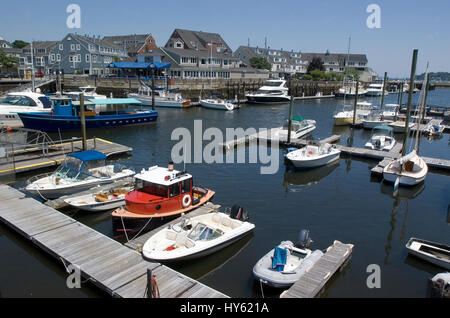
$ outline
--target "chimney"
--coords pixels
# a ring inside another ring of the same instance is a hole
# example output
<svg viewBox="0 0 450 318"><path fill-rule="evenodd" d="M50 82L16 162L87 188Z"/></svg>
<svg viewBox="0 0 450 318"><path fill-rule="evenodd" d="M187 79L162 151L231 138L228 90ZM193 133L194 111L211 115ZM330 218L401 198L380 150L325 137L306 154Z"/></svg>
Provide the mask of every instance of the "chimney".
<svg viewBox="0 0 450 318"><path fill-rule="evenodd" d="M169 162L168 166L168 170L171 171L175 170L174 169L174 165L172 161L170 162Z"/></svg>

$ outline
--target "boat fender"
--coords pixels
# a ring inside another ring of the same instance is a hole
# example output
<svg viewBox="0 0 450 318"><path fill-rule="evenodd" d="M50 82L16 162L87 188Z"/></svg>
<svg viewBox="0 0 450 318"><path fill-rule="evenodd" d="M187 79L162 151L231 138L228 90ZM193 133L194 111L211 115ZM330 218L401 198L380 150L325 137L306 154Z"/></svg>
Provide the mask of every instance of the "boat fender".
<svg viewBox="0 0 450 318"><path fill-rule="evenodd" d="M182 205L185 209L186 208L191 205L192 200L190 195L188 194L187 194L183 197L182 201Z"/></svg>

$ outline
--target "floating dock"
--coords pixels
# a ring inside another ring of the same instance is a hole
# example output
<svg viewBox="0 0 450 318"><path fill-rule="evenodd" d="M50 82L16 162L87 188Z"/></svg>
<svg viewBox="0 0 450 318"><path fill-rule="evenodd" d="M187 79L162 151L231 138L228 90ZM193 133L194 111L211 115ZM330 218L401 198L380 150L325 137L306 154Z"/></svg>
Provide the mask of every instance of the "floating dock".
<svg viewBox="0 0 450 318"><path fill-rule="evenodd" d="M0 185L0 221L24 237L49 254L62 262L67 269L70 264L79 269L82 277L90 281L99 288L113 297L126 298L142 298L147 296L148 278L149 269L156 280L161 298L226 298L227 296L169 268L158 263L148 262L144 260L141 254L63 214L31 198L26 197L24 193L5 185Z"/></svg>
<svg viewBox="0 0 450 318"><path fill-rule="evenodd" d="M319 295L328 281L337 271L345 267L349 260L353 250L353 244L344 244L336 240L333 245L329 247L325 253L312 267L307 270L305 274L286 291L281 294L280 298L313 298Z"/></svg>
<svg viewBox="0 0 450 318"><path fill-rule="evenodd" d="M44 149L40 147L29 147L21 149L12 149L2 158L0 158L0 177L39 169L57 166L63 161L67 154L82 151L82 142L79 138L74 140L50 144ZM87 150L94 149L103 153L108 156L123 154L133 151L131 147L122 145L100 138L87 139Z"/></svg>

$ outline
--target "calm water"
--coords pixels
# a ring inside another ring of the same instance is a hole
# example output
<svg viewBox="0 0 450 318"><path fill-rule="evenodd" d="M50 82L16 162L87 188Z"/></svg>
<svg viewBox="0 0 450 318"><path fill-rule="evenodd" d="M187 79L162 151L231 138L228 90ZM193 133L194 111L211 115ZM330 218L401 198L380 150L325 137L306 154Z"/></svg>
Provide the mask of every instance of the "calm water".
<svg viewBox="0 0 450 318"><path fill-rule="evenodd" d="M337 240L356 245L350 264L331 281L324 295L328 297L424 297L427 279L443 270L409 256L404 246L411 236L450 244L450 233L448 209L450 202L450 176L431 172L423 185L402 191L397 199L392 197L393 187L370 179L370 169L377 164L373 161L342 158L337 164L310 171L296 171L284 164L283 158L284 150L278 152L280 167L275 175L260 175L260 164L186 164L187 170L194 175L194 183L216 190L213 202L224 206L241 205L250 213L250 219L256 226L254 233L226 249L204 259L177 266L176 269L232 297L261 297L260 286L252 278L252 268L258 259L282 240L296 240L299 230L310 228L314 242L312 248L324 249ZM169 161L172 147L176 142L170 140L171 131L178 127L185 127L193 131L193 120L203 119L203 128L218 127L224 132L227 127L268 128L281 126L289 114L289 105L265 106L246 106L232 113L198 108L183 110L158 109L160 116L156 125L96 131L90 131L89 134L133 147L132 157L121 157L119 161L138 170L157 164L165 167ZM0 274L0 297L101 297L105 295L89 283L79 290L68 290L65 284L66 274L63 266L5 227L0 225L0 256L2 263ZM322 139L334 134L342 134L341 144L346 144L351 134L350 128L332 127L332 114L343 101L331 99L297 102L293 114L317 120L317 128L313 133L313 138ZM109 212L89 215L69 209L64 212L108 236L112 236L111 220ZM449 135L445 134L442 138L431 140L423 138L421 142L421 153L425 156L450 159ZM366 284L368 264L378 264L381 268L381 289L368 289ZM435 90L428 95L430 104L446 105L450 99L450 90ZM353 134L353 146L362 146L370 136L369 131L355 130ZM265 296L279 296L275 291L264 288ZM13 186L21 188L28 174L17 181ZM398 96L390 95L385 102L396 102ZM380 102L376 99L367 99L375 104Z"/></svg>

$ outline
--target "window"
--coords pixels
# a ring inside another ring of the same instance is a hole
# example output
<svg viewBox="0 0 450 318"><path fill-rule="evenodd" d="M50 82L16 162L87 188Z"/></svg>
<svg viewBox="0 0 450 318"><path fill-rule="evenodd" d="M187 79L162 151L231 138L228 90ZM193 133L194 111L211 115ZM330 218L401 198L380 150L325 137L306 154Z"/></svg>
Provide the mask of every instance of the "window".
<svg viewBox="0 0 450 318"><path fill-rule="evenodd" d="M56 55L56 60L59 61L61 61L61 55L59 54Z"/></svg>
<svg viewBox="0 0 450 318"><path fill-rule="evenodd" d="M80 44L76 44L76 49L77 51L81 50L81 45Z"/></svg>
<svg viewBox="0 0 450 318"><path fill-rule="evenodd" d="M90 54L86 54L85 59L86 57L86 62L89 63L90 61Z"/></svg>
<svg viewBox="0 0 450 318"><path fill-rule="evenodd" d="M51 54L51 61L54 62L56 58L55 54Z"/></svg>
<svg viewBox="0 0 450 318"><path fill-rule="evenodd" d="M76 50L75 49L75 44L71 44L71 46L70 46L72 51Z"/></svg>
<svg viewBox="0 0 450 318"><path fill-rule="evenodd" d="M59 50L62 50L60 51L64 50L64 45L63 44L59 44Z"/></svg>
<svg viewBox="0 0 450 318"><path fill-rule="evenodd" d="M177 41L175 44L175 47L178 48L182 48L183 46L183 44L182 43Z"/></svg>
<svg viewBox="0 0 450 318"><path fill-rule="evenodd" d="M180 195L180 183L178 183L171 185L169 188L169 193L170 197L174 197Z"/></svg>

